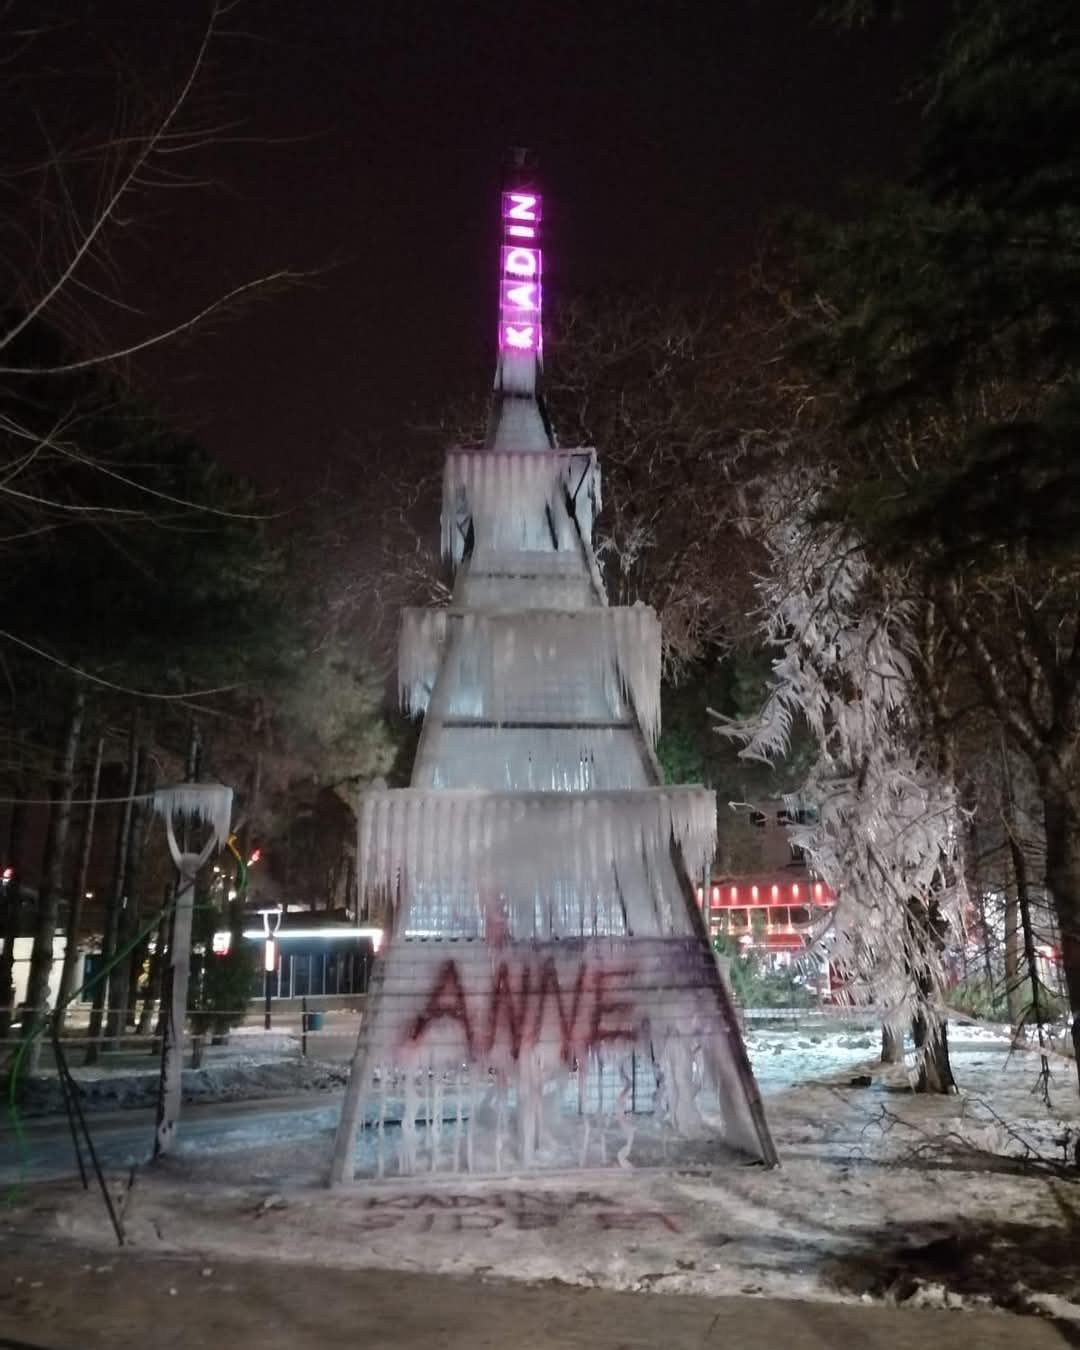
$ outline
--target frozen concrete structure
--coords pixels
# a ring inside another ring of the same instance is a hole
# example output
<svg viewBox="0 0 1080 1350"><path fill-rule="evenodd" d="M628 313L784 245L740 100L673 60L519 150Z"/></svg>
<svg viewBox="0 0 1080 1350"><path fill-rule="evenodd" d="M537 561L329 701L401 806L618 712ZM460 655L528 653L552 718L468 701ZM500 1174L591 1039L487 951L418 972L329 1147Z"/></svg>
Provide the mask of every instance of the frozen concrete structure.
<svg viewBox="0 0 1080 1350"><path fill-rule="evenodd" d="M715 799L704 788L663 786L653 748L659 731L661 633L650 607L609 608L592 550L593 520L602 503L596 451L556 448L538 394L541 359L541 197L520 179L502 198L499 352L492 417L485 449L447 453L444 479L441 542L457 574L449 608L405 612L401 630L399 677L403 707L425 718L410 788L368 793L360 803L359 885L383 891L392 919L358 1044L334 1152L332 1182L354 1176L650 1163L731 1152L772 1164L777 1161L731 1004L710 946L692 882L707 876L715 845Z"/></svg>

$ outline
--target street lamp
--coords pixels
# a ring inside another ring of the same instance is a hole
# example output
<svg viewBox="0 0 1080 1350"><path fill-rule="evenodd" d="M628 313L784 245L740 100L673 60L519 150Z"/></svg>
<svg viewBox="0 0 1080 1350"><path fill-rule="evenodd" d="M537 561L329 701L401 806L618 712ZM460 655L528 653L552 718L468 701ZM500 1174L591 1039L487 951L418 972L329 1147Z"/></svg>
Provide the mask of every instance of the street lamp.
<svg viewBox="0 0 1080 1350"><path fill-rule="evenodd" d="M264 1029L271 1030L271 977L277 966L277 947L276 936L281 924L283 910L281 905L273 908L259 910L263 924L264 948Z"/></svg>
<svg viewBox="0 0 1080 1350"><path fill-rule="evenodd" d="M219 784L183 783L154 792L153 811L165 820L169 849L179 875L170 946L170 970L169 1003L164 1020L160 1082L153 1157L163 1156L173 1149L180 1114L183 1052L190 967L194 891L197 875L212 854L228 841L234 790ZM176 841L175 821L185 824L200 821L210 826L210 836L200 852L191 852Z"/></svg>

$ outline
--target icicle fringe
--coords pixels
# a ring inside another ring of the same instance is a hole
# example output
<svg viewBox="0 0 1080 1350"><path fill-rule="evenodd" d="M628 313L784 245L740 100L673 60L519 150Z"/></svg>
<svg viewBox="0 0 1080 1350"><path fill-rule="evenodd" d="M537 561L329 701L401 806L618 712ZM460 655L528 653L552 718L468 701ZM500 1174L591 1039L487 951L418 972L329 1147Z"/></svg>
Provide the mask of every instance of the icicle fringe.
<svg viewBox="0 0 1080 1350"><path fill-rule="evenodd" d="M453 841L467 841L467 863L475 889L496 892L513 881L519 889L541 892L559 882L583 891L610 886L613 869L635 867L644 857L656 870L675 842L691 878L703 875L716 849L715 793L700 787L664 787L626 791L575 793L496 793L446 789L431 791L413 788L370 792L361 797L359 828L359 885L394 892L403 877L412 885L458 890L463 882Z"/></svg>
<svg viewBox="0 0 1080 1350"><path fill-rule="evenodd" d="M449 451L445 461L441 525L443 555L457 564L462 560L470 522L477 549L501 551L543 551L552 549L552 527L560 550L575 549L577 530L587 545L591 545L593 522L601 507L600 476L595 451Z"/></svg>
<svg viewBox="0 0 1080 1350"><path fill-rule="evenodd" d="M153 794L153 810L167 822L174 816L204 822L210 825L218 848L225 846L230 834L233 798L233 788L215 783L185 783L159 789Z"/></svg>
<svg viewBox="0 0 1080 1350"><path fill-rule="evenodd" d="M578 612L469 613L447 610L406 610L403 615L398 658L399 697L404 710L415 715L428 710L437 675L440 679L441 715L471 715L495 721L572 719L576 716L623 717L622 701L629 698L645 737L654 745L660 732L661 629L655 613L646 605L614 608L598 607ZM593 694L591 709L573 704Z"/></svg>

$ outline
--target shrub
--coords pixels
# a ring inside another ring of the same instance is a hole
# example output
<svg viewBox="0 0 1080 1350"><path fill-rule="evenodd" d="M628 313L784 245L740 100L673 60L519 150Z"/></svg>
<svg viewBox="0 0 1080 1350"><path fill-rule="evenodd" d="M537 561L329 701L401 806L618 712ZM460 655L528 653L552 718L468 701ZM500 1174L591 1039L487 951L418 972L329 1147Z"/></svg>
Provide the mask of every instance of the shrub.
<svg viewBox="0 0 1080 1350"><path fill-rule="evenodd" d="M810 963L798 962L786 967L770 968L765 954L758 948L742 947L737 940L726 935L718 935L714 941L714 950L729 961L729 980L736 1000L744 1007L772 1008L777 1007L810 1007L816 1005L817 999L808 982Z"/></svg>

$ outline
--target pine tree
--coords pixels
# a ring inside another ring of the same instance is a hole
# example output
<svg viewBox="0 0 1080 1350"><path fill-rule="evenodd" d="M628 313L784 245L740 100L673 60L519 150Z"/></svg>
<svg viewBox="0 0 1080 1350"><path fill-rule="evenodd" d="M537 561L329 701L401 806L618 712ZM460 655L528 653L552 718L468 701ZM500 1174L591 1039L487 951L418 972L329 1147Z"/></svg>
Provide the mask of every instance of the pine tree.
<svg viewBox="0 0 1080 1350"><path fill-rule="evenodd" d="M1080 164L1074 152L1080 121L1080 10L1068 0L962 0L923 92L925 117L916 170L907 184L870 198L853 221L839 228L816 225L802 232L805 282L817 301L804 352L849 395L852 418L848 451L834 463L834 487L820 514L855 528L878 566L896 571L945 627L971 690L1032 766L1042 801L1046 840L1046 878L1054 897L1072 1009L1074 1045L1080 1050L1080 553L1080 471L1074 449L1080 429ZM945 720L963 719L966 708L953 702Z"/></svg>

